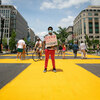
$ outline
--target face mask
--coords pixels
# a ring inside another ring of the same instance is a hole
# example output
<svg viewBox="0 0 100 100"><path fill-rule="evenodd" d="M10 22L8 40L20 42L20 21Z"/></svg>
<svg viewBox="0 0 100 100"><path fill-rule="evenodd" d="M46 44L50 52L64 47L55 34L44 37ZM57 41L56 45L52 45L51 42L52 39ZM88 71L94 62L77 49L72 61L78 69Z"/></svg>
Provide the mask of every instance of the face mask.
<svg viewBox="0 0 100 100"><path fill-rule="evenodd" d="M53 31L52 30L48 30L49 33L53 33Z"/></svg>

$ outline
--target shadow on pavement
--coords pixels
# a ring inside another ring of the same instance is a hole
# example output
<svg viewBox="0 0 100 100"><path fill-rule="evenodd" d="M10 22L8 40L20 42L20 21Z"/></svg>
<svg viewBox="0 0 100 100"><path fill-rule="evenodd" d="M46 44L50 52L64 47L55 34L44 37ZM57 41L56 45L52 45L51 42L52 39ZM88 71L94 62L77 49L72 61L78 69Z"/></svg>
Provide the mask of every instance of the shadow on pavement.
<svg viewBox="0 0 100 100"><path fill-rule="evenodd" d="M63 72L63 70L61 69L56 69L57 72ZM54 69L50 69L50 70L47 71L49 72L54 71L52 70Z"/></svg>

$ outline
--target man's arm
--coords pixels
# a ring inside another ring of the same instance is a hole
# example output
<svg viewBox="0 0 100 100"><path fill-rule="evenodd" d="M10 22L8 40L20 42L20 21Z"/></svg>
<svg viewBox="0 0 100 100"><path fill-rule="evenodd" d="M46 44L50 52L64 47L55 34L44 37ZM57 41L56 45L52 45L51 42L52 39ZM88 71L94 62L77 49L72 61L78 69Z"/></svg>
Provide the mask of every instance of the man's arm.
<svg viewBox="0 0 100 100"><path fill-rule="evenodd" d="M35 47L36 49L37 42L35 43Z"/></svg>
<svg viewBox="0 0 100 100"><path fill-rule="evenodd" d="M45 50L45 41L43 41L43 50Z"/></svg>

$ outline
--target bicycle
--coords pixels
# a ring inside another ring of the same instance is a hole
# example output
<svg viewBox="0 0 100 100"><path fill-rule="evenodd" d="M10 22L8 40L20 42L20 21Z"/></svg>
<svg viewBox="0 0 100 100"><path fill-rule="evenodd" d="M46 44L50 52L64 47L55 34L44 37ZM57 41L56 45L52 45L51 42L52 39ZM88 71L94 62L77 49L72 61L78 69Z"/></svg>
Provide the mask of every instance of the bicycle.
<svg viewBox="0 0 100 100"><path fill-rule="evenodd" d="M32 55L32 59L36 62L40 60L43 60L39 58L41 57L39 51L39 50L34 49Z"/></svg>

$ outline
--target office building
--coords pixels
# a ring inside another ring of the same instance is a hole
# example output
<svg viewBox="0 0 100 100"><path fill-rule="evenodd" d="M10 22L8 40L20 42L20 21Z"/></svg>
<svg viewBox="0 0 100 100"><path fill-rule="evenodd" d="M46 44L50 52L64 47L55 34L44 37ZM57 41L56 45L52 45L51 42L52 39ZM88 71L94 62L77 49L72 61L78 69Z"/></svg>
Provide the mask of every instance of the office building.
<svg viewBox="0 0 100 100"><path fill-rule="evenodd" d="M68 34L69 34L67 40L66 38L66 43L68 43L68 41L72 40L73 34L73 26L69 26L66 31Z"/></svg>
<svg viewBox="0 0 100 100"><path fill-rule="evenodd" d="M28 29L29 37L29 41L34 42L35 42L35 35L34 31L30 28Z"/></svg>
<svg viewBox="0 0 100 100"><path fill-rule="evenodd" d="M7 43L9 46L9 40L11 36L12 31L15 30L16 34L16 40L19 40L21 38L26 38L27 40L28 30L28 26L27 22L23 17L13 5L0 5L0 14L4 16L5 16L4 29L3 34L3 38L5 34L6 38L7 38ZM0 38L1 36L1 31L0 32ZM0 28L1 30L1 25L0 24ZM0 21L1 23L1 18Z"/></svg>
<svg viewBox="0 0 100 100"><path fill-rule="evenodd" d="M94 38L96 40L100 41L100 6L89 6L89 7L82 11L81 11L79 15L75 18L73 28L74 39L78 41L80 43L82 41L84 41L85 43L86 39L85 40L86 33L88 37L92 40Z"/></svg>

